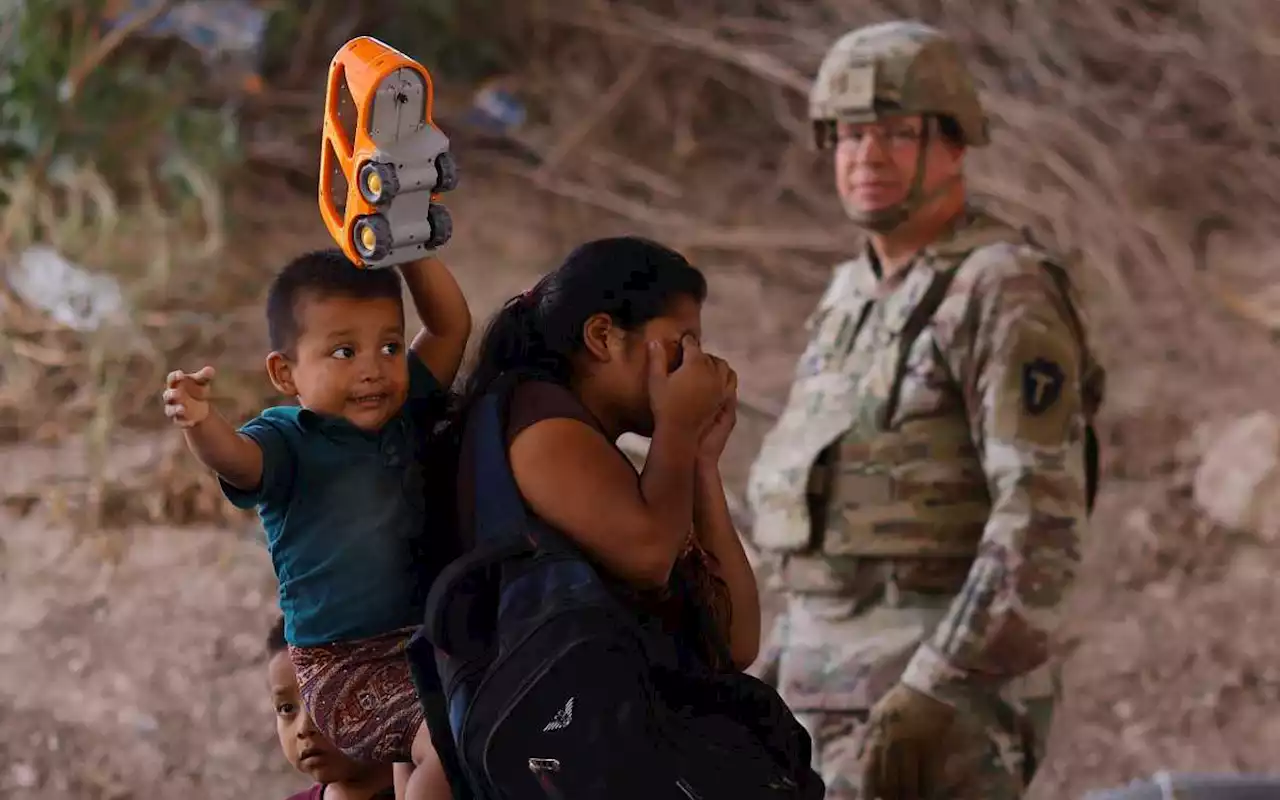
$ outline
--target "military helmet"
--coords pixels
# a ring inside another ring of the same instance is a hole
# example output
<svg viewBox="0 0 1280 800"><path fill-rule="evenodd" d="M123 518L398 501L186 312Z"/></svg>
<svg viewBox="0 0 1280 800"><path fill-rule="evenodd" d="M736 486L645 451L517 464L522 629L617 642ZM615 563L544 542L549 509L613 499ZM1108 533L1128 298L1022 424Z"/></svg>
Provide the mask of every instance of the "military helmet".
<svg viewBox="0 0 1280 800"><path fill-rule="evenodd" d="M865 27L848 32L833 45L822 62L810 93L810 115L819 147L828 145L835 122L863 123L894 115L931 115L951 117L958 124L965 146L983 146L989 143L988 122L969 71L953 41L940 31L917 21L894 21Z"/></svg>

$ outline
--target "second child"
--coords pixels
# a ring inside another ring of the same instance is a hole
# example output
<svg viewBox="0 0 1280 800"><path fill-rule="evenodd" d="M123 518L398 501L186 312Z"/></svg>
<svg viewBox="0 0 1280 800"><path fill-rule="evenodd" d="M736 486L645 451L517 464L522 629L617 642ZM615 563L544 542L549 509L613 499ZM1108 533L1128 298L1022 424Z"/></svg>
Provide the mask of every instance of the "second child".
<svg viewBox="0 0 1280 800"><path fill-rule="evenodd" d="M357 761L413 763L406 790L408 800L450 799L449 783L433 748L403 649L422 618L427 585L416 549L435 521L449 519L445 509L426 508L422 444L431 426L446 412L446 388L453 382L471 332L471 315L458 284L442 262L433 256L399 267L425 329L407 346L401 279L394 269L358 269L337 249L306 254L283 267L270 289L266 306L271 348L265 366L275 388L299 404L269 408L237 430L210 406L209 395L214 369L170 373L164 393L165 414L181 428L194 455L217 474L227 498L239 508L257 508L278 581L287 642L307 709L322 733Z"/></svg>

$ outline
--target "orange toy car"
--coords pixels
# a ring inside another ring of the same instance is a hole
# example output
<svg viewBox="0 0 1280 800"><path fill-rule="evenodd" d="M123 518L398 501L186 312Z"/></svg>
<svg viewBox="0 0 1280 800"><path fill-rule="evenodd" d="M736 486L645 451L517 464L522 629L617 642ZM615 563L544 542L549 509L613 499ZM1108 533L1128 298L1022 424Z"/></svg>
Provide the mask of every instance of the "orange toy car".
<svg viewBox="0 0 1280 800"><path fill-rule="evenodd" d="M362 36L351 40L339 50L330 64L323 129L318 201L324 222L331 235L353 263L365 267L388 267L414 260L446 243L452 235L452 220L447 209L438 203L440 194L457 187L457 166L449 148L449 138L432 123L433 85L428 71L406 55L373 38Z"/></svg>

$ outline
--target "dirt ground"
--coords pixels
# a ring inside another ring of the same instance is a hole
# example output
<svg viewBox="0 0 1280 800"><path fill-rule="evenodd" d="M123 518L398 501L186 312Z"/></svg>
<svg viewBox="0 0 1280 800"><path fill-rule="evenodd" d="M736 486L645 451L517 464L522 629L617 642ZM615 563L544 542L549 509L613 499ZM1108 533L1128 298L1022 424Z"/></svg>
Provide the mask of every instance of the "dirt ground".
<svg viewBox="0 0 1280 800"><path fill-rule="evenodd" d="M278 754L265 685L262 640L274 612L274 580L253 519L178 528L148 525L88 533L70 527L58 502L14 502L0 506L0 797L12 800L118 800L189 797L223 800L281 797L306 785ZM1151 412L1171 395L1176 366L1112 374L1119 412L1107 421L1108 477L1086 554L1085 574L1073 601L1067 698L1033 797L1077 799L1087 790L1118 785L1161 769L1267 771L1280 744L1280 637L1273 635L1280 602L1274 579L1280 560L1275 546L1207 524L1190 507L1188 484L1195 451L1180 447L1199 411ZM481 322L500 301L525 287L572 242L610 229L558 214L535 194L508 187L468 186L453 203L460 225L449 256ZM799 324L814 297L779 295L731 264L716 263L705 323L709 345L736 363L745 395L780 402L801 340ZM0 451L0 482L7 496L32 497L14 487L50 487L84 465L73 440L50 446L22 445ZM172 447L174 435L123 431L115 433L114 468L123 475L151 469ZM737 488L765 423L747 413L726 457L726 477ZM319 226L300 223L298 242L326 243ZM1241 389L1246 402L1261 395ZM313 212L302 202L299 219Z"/></svg>

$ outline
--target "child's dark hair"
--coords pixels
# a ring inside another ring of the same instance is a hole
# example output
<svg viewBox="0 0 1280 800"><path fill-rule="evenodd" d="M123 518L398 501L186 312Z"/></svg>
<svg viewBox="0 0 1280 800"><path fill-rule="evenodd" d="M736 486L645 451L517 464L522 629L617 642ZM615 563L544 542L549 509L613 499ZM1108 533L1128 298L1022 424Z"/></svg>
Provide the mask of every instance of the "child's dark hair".
<svg viewBox="0 0 1280 800"><path fill-rule="evenodd" d="M535 369L562 383L569 383L573 355L583 346L583 328L590 316L607 313L616 325L631 331L670 311L674 300L683 296L702 304L707 295L706 277L678 252L647 239L630 236L592 240L574 249L559 266L525 294L511 300L491 318L479 344L473 364L459 397L458 410L462 418L501 373L519 369Z"/></svg>
<svg viewBox="0 0 1280 800"><path fill-rule="evenodd" d="M265 643L268 658L273 657L279 653L284 652L288 647L284 631L284 617L281 615L277 615L266 637Z"/></svg>
<svg viewBox="0 0 1280 800"><path fill-rule="evenodd" d="M393 269L365 269L354 266L341 251L335 248L307 253L293 260L278 273L269 290L267 301L267 321L271 350L287 353L293 349L301 332L296 314L299 303L304 299L339 297L358 299L392 299L402 304L402 285L398 271Z"/></svg>

